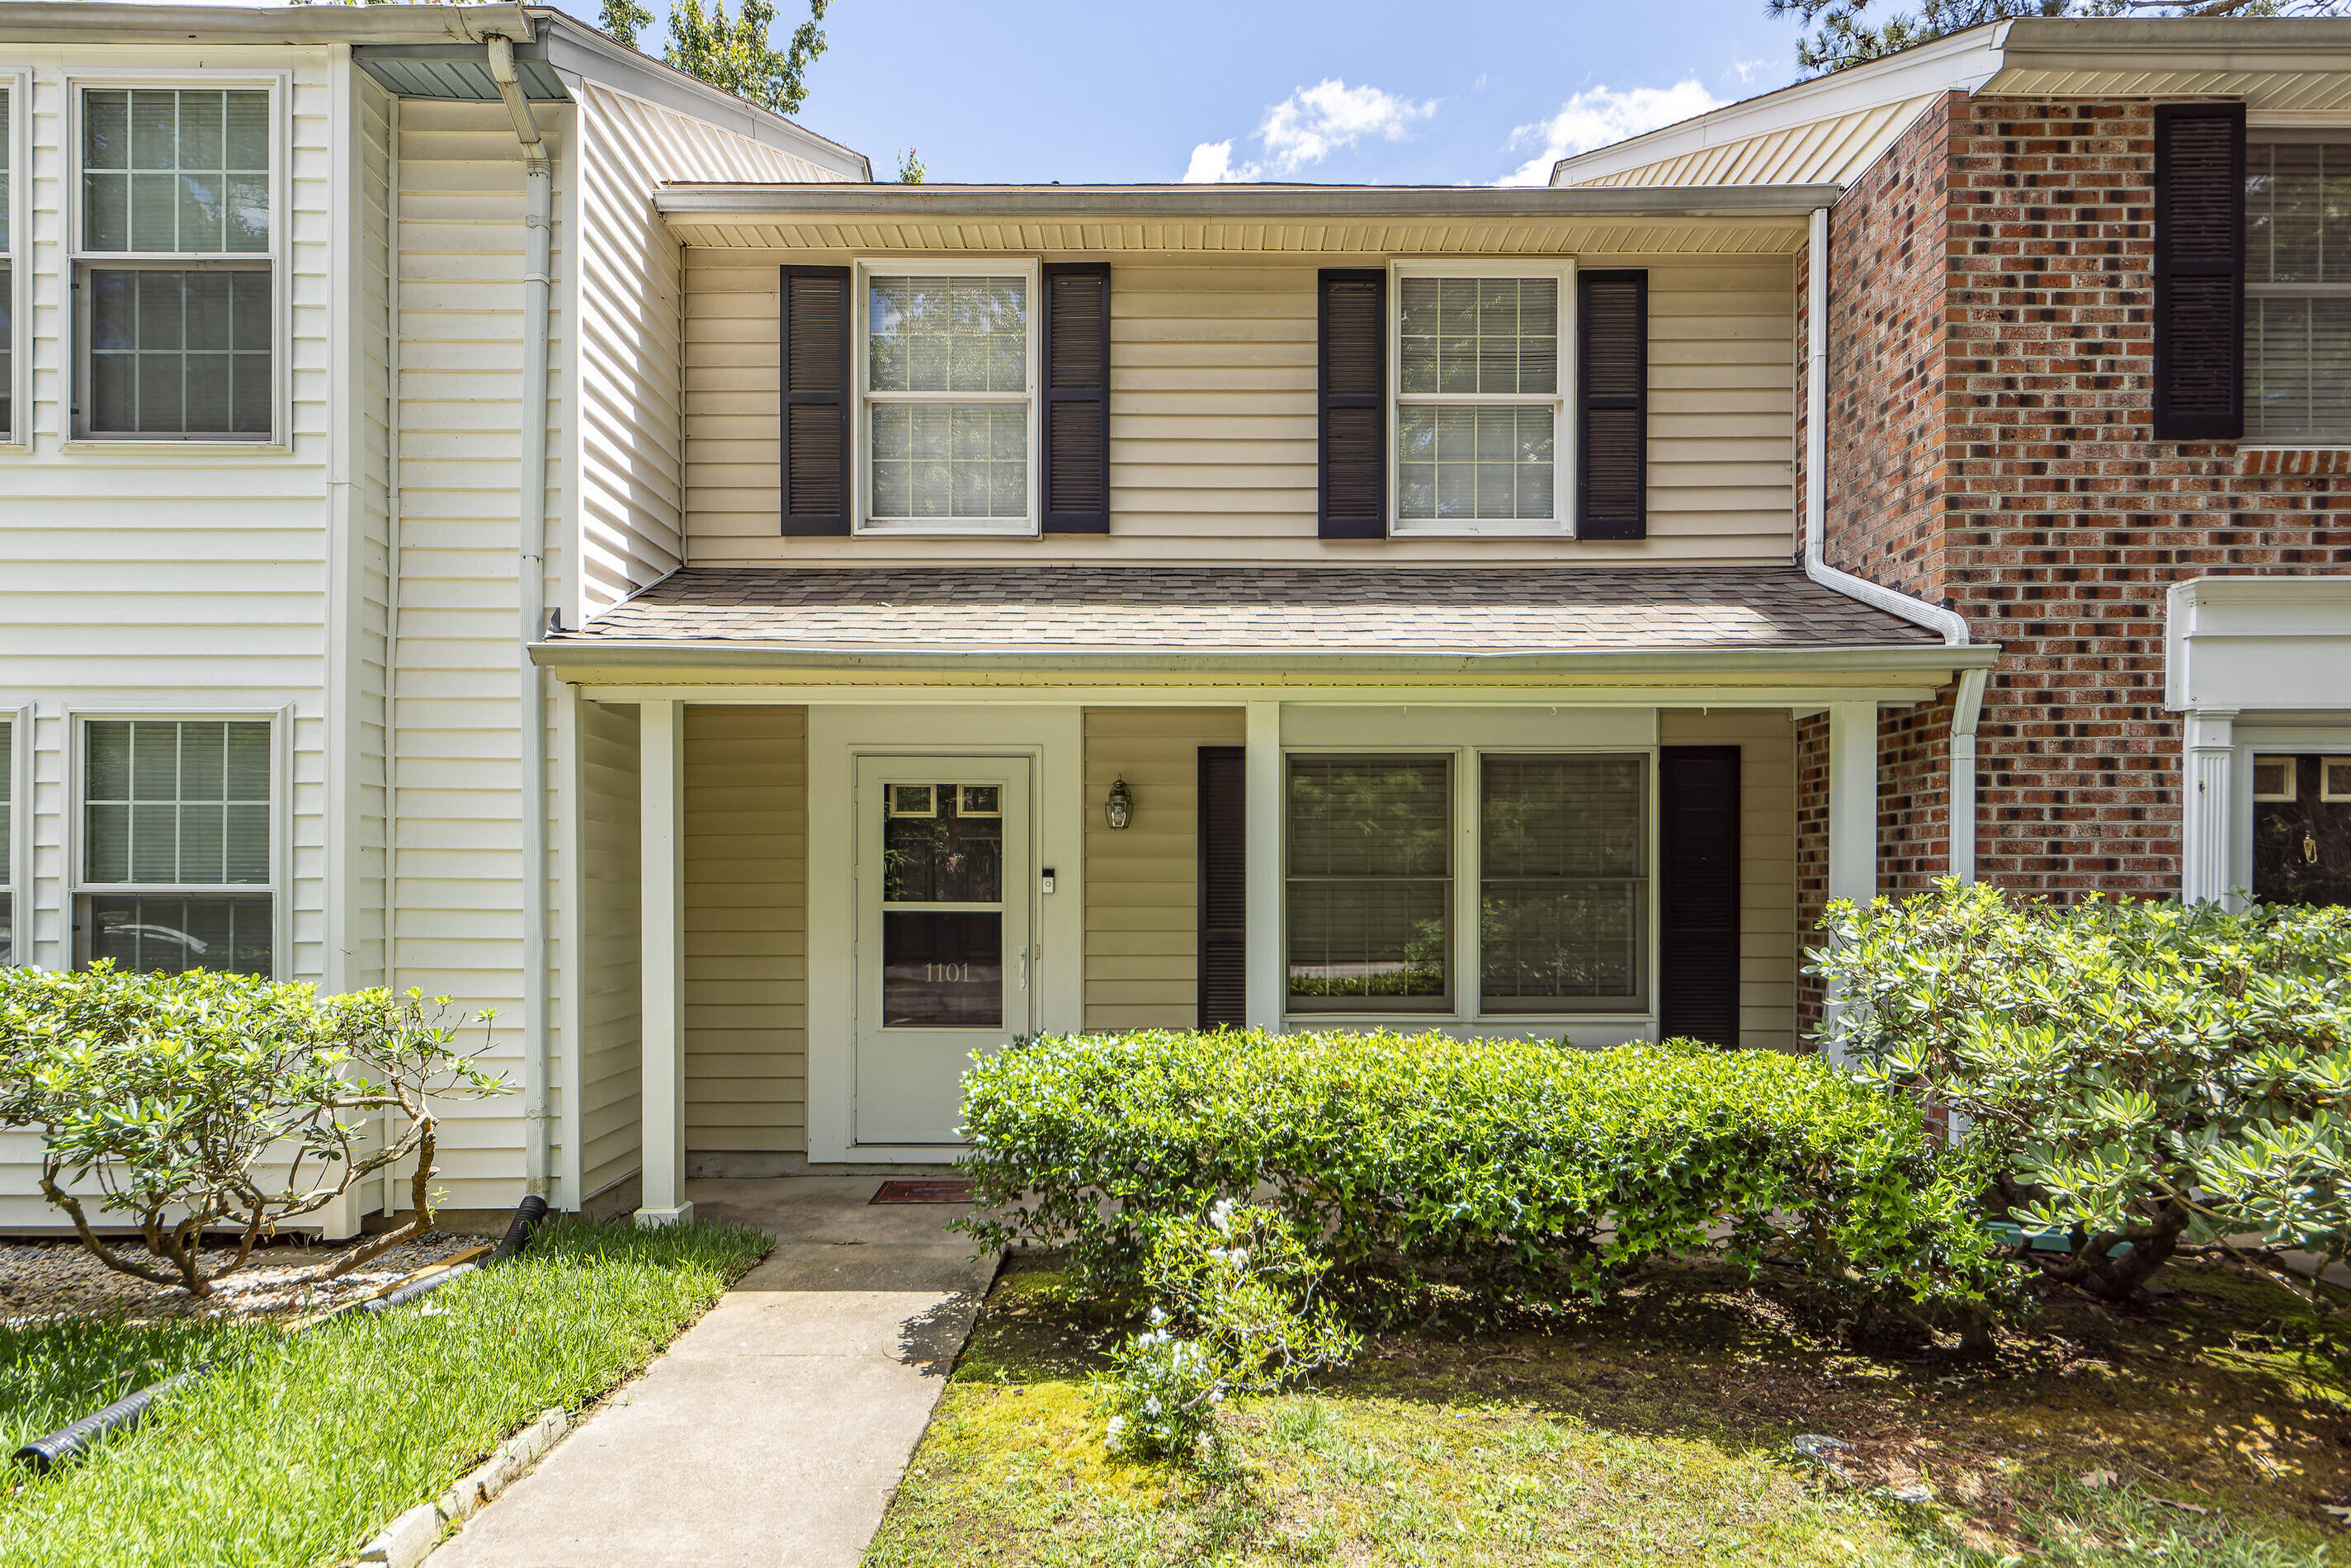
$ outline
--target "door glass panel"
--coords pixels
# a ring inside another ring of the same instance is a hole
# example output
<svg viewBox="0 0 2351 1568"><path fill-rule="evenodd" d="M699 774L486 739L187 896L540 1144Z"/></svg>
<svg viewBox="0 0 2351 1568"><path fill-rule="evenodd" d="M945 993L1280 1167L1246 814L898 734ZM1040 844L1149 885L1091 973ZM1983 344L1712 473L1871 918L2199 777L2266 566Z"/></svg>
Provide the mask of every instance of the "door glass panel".
<svg viewBox="0 0 2351 1568"><path fill-rule="evenodd" d="M935 785L884 785L883 853L885 903L998 903L1002 897L1002 816L996 807L997 789L942 783ZM977 796L986 795L984 814Z"/></svg>
<svg viewBox="0 0 2351 1568"><path fill-rule="evenodd" d="M1001 912L893 910L883 913L883 1020L884 1027L1001 1027L1003 1009L1003 949Z"/></svg>
<svg viewBox="0 0 2351 1568"><path fill-rule="evenodd" d="M2264 755L2256 758L2254 769L2253 894L2260 901L2273 904L2351 905L2351 760L2341 757Z"/></svg>

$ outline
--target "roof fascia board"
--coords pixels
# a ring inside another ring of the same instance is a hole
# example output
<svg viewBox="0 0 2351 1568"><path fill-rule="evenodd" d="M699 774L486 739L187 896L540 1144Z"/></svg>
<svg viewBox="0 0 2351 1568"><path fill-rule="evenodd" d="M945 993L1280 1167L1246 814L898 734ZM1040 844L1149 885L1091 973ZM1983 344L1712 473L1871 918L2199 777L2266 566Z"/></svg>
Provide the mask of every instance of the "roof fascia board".
<svg viewBox="0 0 2351 1568"><path fill-rule="evenodd" d="M1270 221L1282 219L1768 218L1805 219L1813 208L1834 203L1842 188L1833 185L1593 189L1417 187L1171 186L1135 187L753 184L681 184L664 187L655 203L664 214L716 221L730 217L758 220L869 218L887 223L921 219L1144 219Z"/></svg>
<svg viewBox="0 0 2351 1568"><path fill-rule="evenodd" d="M1747 99L1605 147L1560 159L1552 169L1552 184L1593 179L1813 120L1824 120L1884 104L1953 89L1972 90L2000 68L2001 36L2011 24L1998 24L1947 37L1887 57Z"/></svg>
<svg viewBox="0 0 2351 1568"><path fill-rule="evenodd" d="M1616 651L1557 653L1497 653L1458 651L1399 653L1241 650L1144 652L1119 649L1061 649L1040 653L943 653L935 649L861 648L777 643L642 642L589 637L531 643L533 664L547 667L586 669L681 668L925 671L945 673L1231 672L1533 674L1725 674L1777 670L1920 674L1992 666L1999 654L1999 644L1836 646L1796 649Z"/></svg>
<svg viewBox="0 0 2351 1568"><path fill-rule="evenodd" d="M105 46L201 43L217 40L244 44L312 47L334 44L477 43L495 36L523 45L536 37L530 13L520 4L455 5L444 5L220 6L108 3L104 0L38 0L35 3L0 5L0 42Z"/></svg>
<svg viewBox="0 0 2351 1568"><path fill-rule="evenodd" d="M2339 18L2185 18L2158 19L2109 18L2023 18L2011 22L2001 55L2001 75L2011 71L2076 71L2192 74L2277 72L2291 73L2351 68L2351 27ZM2000 85L1996 77L1979 90L1997 94Z"/></svg>
<svg viewBox="0 0 2351 1568"><path fill-rule="evenodd" d="M544 12L552 24L545 38L546 57L552 68L574 79L586 79L797 156L855 181L872 181L872 162L864 155L624 46L562 13Z"/></svg>

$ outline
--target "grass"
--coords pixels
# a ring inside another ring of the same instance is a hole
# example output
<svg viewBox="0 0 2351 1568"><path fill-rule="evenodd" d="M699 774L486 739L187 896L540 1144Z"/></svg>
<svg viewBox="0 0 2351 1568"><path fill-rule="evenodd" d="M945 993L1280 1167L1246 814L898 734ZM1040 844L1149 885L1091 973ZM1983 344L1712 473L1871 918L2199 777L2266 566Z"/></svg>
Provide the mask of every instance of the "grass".
<svg viewBox="0 0 2351 1568"><path fill-rule="evenodd" d="M1865 1353L1793 1279L1753 1283L1722 1270L1659 1268L1608 1308L1535 1318L1515 1332L1471 1337L1433 1330L1374 1337L1354 1366L1311 1389L1234 1403L1224 1417L1228 1457L1195 1471L1108 1458L1086 1383L1126 1326L1069 1298L1049 1257L1016 1256L998 1282L935 1420L866 1559L868 1568L964 1568L970 1564L1715 1564L1989 1568L2019 1562L2075 1567L2317 1568L2342 1531L2321 1510L2351 1501L2351 1395L2325 1336L2289 1296L2181 1266L2166 1272L2177 1293L2125 1314L2076 1297L2054 1298L1984 1366L1957 1363L1928 1346ZM1791 1439L1809 1432L1852 1440L1844 1484L1792 1453ZM1894 1489L1929 1488L1927 1503L1896 1501Z"/></svg>
<svg viewBox="0 0 2351 1568"><path fill-rule="evenodd" d="M16 1470L0 1498L0 1562L14 1567L302 1568L341 1562L393 1516L446 1489L513 1430L552 1405L579 1409L643 1366L772 1245L759 1231L705 1223L658 1229L565 1219L544 1227L524 1259L465 1277L416 1303L372 1319L356 1315L296 1339L262 1325L183 1324L138 1329L83 1321L10 1330L0 1335L0 1426L13 1445L206 1355L229 1351L235 1359L155 1407L138 1429L46 1479Z"/></svg>

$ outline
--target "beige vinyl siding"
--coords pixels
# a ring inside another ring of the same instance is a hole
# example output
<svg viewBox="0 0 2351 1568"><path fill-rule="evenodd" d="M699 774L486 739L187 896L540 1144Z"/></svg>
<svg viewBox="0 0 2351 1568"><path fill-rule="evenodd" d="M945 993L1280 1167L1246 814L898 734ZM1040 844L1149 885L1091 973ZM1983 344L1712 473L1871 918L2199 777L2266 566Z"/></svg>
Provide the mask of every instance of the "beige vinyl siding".
<svg viewBox="0 0 2351 1568"><path fill-rule="evenodd" d="M685 331L688 557L695 564L999 559L1199 560L1204 544L1223 559L1367 559L1366 546L1316 538L1316 267L1285 260L1113 256L1112 536L1047 539L780 538L776 267L781 263L847 263L850 255L687 250ZM1650 538L1641 542L1395 539L1374 548L1383 559L1776 560L1785 558L1792 504L1793 298L1791 266L1780 258L1651 258ZM1644 258L1608 256L1606 266L1641 266Z"/></svg>
<svg viewBox="0 0 2351 1568"><path fill-rule="evenodd" d="M1195 1027L1197 1015L1197 753L1203 746L1238 746L1244 739L1245 716L1241 708L1095 708L1085 711L1084 1027L1090 1030ZM1113 831L1101 808L1116 779L1124 778L1134 802L1130 827Z"/></svg>
<svg viewBox="0 0 2351 1568"><path fill-rule="evenodd" d="M16 350L31 367L31 397L20 414L35 447L0 459L0 711L33 704L37 717L18 744L32 747L31 862L18 885L16 913L26 957L46 968L71 966L71 718L127 712L287 714L282 743L291 749L277 803L286 855L276 874L288 979L323 979L327 926L329 698L324 621L329 584L329 459L336 387L330 296L333 68L326 49L254 50L235 68L249 74L287 72L281 142L287 204L274 217L288 238L277 282L285 300L286 451L156 443L62 450L72 356L70 275L62 244L68 181L68 83L133 73L196 74L204 57L197 49L43 49L20 105L32 152L17 171L26 205L18 263L29 297ZM37 1139L0 1133L0 1233L57 1227L61 1218L37 1193Z"/></svg>
<svg viewBox="0 0 2351 1568"><path fill-rule="evenodd" d="M806 1153L807 970L807 853L806 710L800 707L690 705L684 710L684 969L686 1145L689 1155L795 1155Z"/></svg>
<svg viewBox="0 0 2351 1568"><path fill-rule="evenodd" d="M1738 745L1740 748L1741 882L1740 1043L1748 1049L1797 1050L1796 996L1799 943L1797 931L1794 723L1785 710L1661 710L1658 715L1660 745Z"/></svg>
<svg viewBox="0 0 2351 1568"><path fill-rule="evenodd" d="M502 106L406 101L400 107L398 393L401 572L394 714L393 985L450 995L471 1012L495 1006L500 1014L488 1061L519 1084L522 984L517 524L521 419L538 417L561 430L572 340L568 317L570 184L567 113L558 105L534 106L556 166L555 300L547 403L526 413L518 403L525 240L521 152ZM444 1122L444 1181L454 1208L505 1207L520 1197L525 1128L519 1093L461 1107ZM569 564L561 528L549 525L546 562L549 603L559 603ZM550 519L565 516L564 463L551 463L545 507ZM561 1125L563 1084L550 1085L549 1113ZM563 928L551 889L549 932ZM547 809L566 812L559 781Z"/></svg>
<svg viewBox="0 0 2351 1568"><path fill-rule="evenodd" d="M594 1197L641 1172L642 959L641 750L637 709L632 706L581 701L578 726L580 875L580 1202Z"/></svg>
<svg viewBox="0 0 2351 1568"><path fill-rule="evenodd" d="M808 182L839 178L805 160L610 89L582 81L575 90L580 123L580 420L578 430L582 559L574 624L673 570L681 560L684 494L681 246L653 208L653 196L664 181Z"/></svg>

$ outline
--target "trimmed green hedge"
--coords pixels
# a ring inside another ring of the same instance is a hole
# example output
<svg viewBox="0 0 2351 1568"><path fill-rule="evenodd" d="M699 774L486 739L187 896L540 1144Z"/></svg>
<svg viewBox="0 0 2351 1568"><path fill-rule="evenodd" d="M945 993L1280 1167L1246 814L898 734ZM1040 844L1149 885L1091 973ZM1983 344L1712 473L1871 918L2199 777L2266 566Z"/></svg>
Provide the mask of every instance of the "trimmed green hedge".
<svg viewBox="0 0 2351 1568"><path fill-rule="evenodd" d="M1143 1032L1120 1036L1044 1037L989 1057L965 1074L966 1168L981 1209L963 1227L986 1246L1026 1240L1067 1247L1077 1281L1092 1291L1132 1290L1155 1223L1199 1215L1218 1199L1260 1194L1347 1278L1464 1284L1488 1303L1605 1294L1631 1270L1661 1254L1711 1254L1752 1269L1767 1258L1792 1260L1844 1290L1870 1300L1959 1305L1982 1300L2001 1273L1970 1197L1980 1188L1927 1134L1916 1105L1868 1090L1816 1057L1723 1051L1687 1042L1586 1051L1562 1044L1381 1032L1312 1034Z"/></svg>

